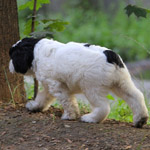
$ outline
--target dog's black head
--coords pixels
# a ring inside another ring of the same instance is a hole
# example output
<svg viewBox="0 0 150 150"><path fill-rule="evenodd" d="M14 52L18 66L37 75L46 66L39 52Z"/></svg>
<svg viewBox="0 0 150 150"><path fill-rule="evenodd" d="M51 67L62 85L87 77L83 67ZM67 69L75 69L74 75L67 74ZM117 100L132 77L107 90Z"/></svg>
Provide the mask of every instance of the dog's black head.
<svg viewBox="0 0 150 150"><path fill-rule="evenodd" d="M12 63L16 72L24 74L31 68L33 59L34 59L34 53L33 55L34 49L35 44L41 39L27 38L25 38L19 41L10 48L9 55L12 61Z"/></svg>

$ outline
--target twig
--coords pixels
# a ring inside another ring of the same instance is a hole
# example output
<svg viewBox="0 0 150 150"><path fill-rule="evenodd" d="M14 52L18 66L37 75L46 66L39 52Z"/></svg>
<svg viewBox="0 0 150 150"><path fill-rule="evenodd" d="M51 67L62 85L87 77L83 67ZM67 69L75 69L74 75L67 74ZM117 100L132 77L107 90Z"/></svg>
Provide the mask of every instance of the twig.
<svg viewBox="0 0 150 150"><path fill-rule="evenodd" d="M34 0L34 4L32 16L32 21L31 32L34 32L35 28L35 24L36 14L36 8L37 0ZM38 92L38 80L37 82L36 78L34 78L34 98L35 98Z"/></svg>
<svg viewBox="0 0 150 150"><path fill-rule="evenodd" d="M34 0L34 4L33 8L32 19L31 32L34 32L35 28L35 24L36 14L36 8L37 0Z"/></svg>
<svg viewBox="0 0 150 150"><path fill-rule="evenodd" d="M15 107L16 104L14 98L14 93L11 88L7 75L5 68L4 67L4 72L7 84L11 95L11 99Z"/></svg>

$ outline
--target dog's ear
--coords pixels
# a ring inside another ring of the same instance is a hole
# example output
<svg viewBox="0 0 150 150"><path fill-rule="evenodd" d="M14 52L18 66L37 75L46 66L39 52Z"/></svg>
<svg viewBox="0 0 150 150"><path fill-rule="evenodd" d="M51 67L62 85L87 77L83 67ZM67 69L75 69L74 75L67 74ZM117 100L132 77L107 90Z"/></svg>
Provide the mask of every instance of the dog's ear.
<svg viewBox="0 0 150 150"><path fill-rule="evenodd" d="M26 50L25 51L26 47L22 47L21 51L19 47L19 49L16 48L18 47L14 48L16 49L12 54L12 62L14 66L16 72L24 74L29 70L27 69L30 69L32 65L33 57L33 51Z"/></svg>

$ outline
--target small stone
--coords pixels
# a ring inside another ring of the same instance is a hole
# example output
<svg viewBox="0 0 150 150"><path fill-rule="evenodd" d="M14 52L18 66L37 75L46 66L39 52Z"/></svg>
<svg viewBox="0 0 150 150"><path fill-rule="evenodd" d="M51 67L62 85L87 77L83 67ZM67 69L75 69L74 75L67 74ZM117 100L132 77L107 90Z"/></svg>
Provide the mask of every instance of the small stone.
<svg viewBox="0 0 150 150"><path fill-rule="evenodd" d="M63 125L67 128L70 128L70 125Z"/></svg>
<svg viewBox="0 0 150 150"><path fill-rule="evenodd" d="M38 147L42 147L43 145L44 144L39 144Z"/></svg>
<svg viewBox="0 0 150 150"><path fill-rule="evenodd" d="M32 121L33 124L37 123L35 122L37 121Z"/></svg>

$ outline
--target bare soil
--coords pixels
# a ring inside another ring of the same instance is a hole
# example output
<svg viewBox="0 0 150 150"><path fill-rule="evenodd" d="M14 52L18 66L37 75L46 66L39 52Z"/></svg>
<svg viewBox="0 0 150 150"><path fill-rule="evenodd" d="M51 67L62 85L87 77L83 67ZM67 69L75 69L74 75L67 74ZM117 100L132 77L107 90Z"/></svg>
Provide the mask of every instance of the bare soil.
<svg viewBox="0 0 150 150"><path fill-rule="evenodd" d="M62 112L62 110L51 107L47 112L43 113L39 112L35 113L31 113L27 111L24 107L20 107L14 108L10 106L0 107L0 150L150 150L150 125L146 125L141 129L132 127L132 123L126 123L113 120L107 120L103 123L98 124L86 123L80 122L79 120L73 121L65 121L60 119Z"/></svg>

